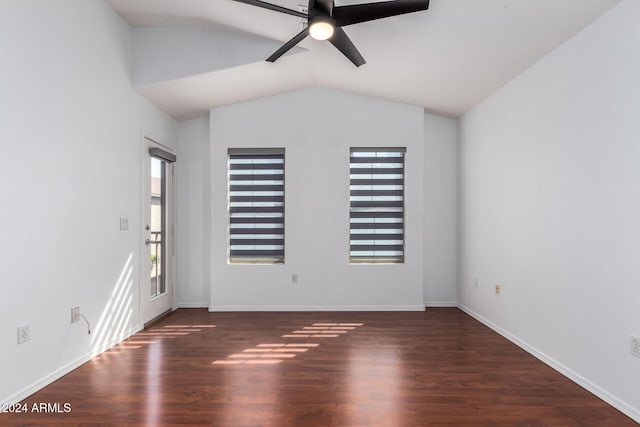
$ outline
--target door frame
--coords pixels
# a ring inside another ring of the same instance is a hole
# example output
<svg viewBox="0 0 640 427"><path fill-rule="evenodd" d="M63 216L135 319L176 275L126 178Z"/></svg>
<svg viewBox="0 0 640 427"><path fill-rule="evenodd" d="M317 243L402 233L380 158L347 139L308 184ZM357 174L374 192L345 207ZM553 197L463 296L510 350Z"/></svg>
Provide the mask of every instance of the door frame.
<svg viewBox="0 0 640 427"><path fill-rule="evenodd" d="M167 215L168 229L167 236L163 236L166 240L167 253L164 260L166 269L166 297L170 299L168 311L157 314L151 318L147 318L147 313L149 297L149 281L148 260L146 259L147 247L144 240L149 237L146 228L150 207L148 199L150 195L150 179L149 148L156 147L171 153L175 155L175 149L161 143L157 139L142 133L140 148L140 208L138 237L139 241L139 252L140 256L138 260L139 276L139 322L141 330L154 319L176 309L175 294L175 282L176 278L175 255L175 163L168 168L171 172L167 174Z"/></svg>

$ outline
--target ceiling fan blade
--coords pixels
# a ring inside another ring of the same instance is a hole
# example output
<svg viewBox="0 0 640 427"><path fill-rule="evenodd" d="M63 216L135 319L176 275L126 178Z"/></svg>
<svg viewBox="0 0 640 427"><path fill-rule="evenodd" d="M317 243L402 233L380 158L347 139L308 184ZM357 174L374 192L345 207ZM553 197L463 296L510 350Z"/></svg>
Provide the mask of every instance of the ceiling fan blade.
<svg viewBox="0 0 640 427"><path fill-rule="evenodd" d="M234 1L251 5L274 11L283 13L303 18L308 18L307 14L297 11L289 9L276 5L262 1L258 0L234 0Z"/></svg>
<svg viewBox="0 0 640 427"><path fill-rule="evenodd" d="M329 40L333 45L349 59L352 63L358 67L366 63L366 62L360 53L347 35L342 28L335 28L333 36Z"/></svg>
<svg viewBox="0 0 640 427"><path fill-rule="evenodd" d="M397 0L393 1L389 1L334 7L333 16L337 26L345 26L408 13L427 10L429 5L429 0Z"/></svg>
<svg viewBox="0 0 640 427"><path fill-rule="evenodd" d="M274 62L288 51L298 44L301 41L308 36L309 32L308 28L305 29L288 41L269 57L266 61L270 62Z"/></svg>

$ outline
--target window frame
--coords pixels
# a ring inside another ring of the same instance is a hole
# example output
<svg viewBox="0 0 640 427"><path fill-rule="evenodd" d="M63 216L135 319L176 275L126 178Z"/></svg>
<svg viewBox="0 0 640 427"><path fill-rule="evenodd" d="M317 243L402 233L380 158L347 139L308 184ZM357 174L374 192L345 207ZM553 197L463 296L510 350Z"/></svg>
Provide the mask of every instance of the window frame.
<svg viewBox="0 0 640 427"><path fill-rule="evenodd" d="M227 153L227 263L233 265L247 265L256 264L269 265L285 263L285 217L286 157L284 148L228 148ZM281 158L280 166L272 169L262 168L251 169L246 167L240 168L233 168L232 164L238 165L243 163L232 163L232 155L237 160L244 156L250 161L252 157L260 161L245 164L268 165L269 158ZM281 179L273 180L232 179L240 175L265 176L269 173L250 173L257 171L280 171L280 174L273 174L274 178L281 175ZM240 240L245 238L252 243L253 249L234 249L234 246L244 246L238 244ZM251 196L267 198L267 200L255 202L250 200ZM278 249L259 249L260 246L278 246ZM260 233L248 233L242 229L260 230ZM271 244L255 244L261 240L270 240ZM262 250L269 253L259 255L254 252ZM275 233L265 233L268 229L279 230ZM238 206L237 203L249 203L249 206ZM260 186L266 186L270 189L258 190ZM247 255L239 255L240 251L246 251ZM268 198L281 200L277 202L268 200ZM243 170L241 174L231 172ZM251 218L261 221L250 222ZM279 206L269 205L271 203L280 204ZM250 199L245 202L239 202L243 199ZM254 193L272 193L264 195ZM242 185L248 188L241 190ZM252 217L251 213L258 214ZM240 223L245 225L237 227ZM251 204L256 202L258 206ZM266 183L260 181L270 181ZM253 212L251 208L256 208Z"/></svg>
<svg viewBox="0 0 640 427"><path fill-rule="evenodd" d="M404 264L406 257L406 223L405 219L406 207L406 147L351 147L349 153L349 264L355 265L370 264ZM384 169L385 164L394 165L399 163L400 167L393 167L388 169L400 169L401 178L392 177L398 173L386 173L354 174L359 168L354 168L354 164L363 164L373 166L365 169ZM354 153L365 153L376 154L373 158L387 159L396 157L399 161L386 160L379 162L353 162ZM354 246L365 246L369 248L368 255L354 255ZM384 184L378 184L389 188L373 188L376 178L388 181ZM354 224L367 224L366 218L373 220L371 228L354 227ZM363 234L374 239L354 239L354 235ZM389 154L398 152L400 156L376 156L380 154ZM371 242L368 244L353 244L357 240ZM387 246L387 250L383 249L375 250L376 246ZM393 178L381 178L374 175L388 175ZM401 237L401 243L394 239L390 236ZM384 239L375 239L376 235L384 236ZM390 253L395 252L400 254L384 254L384 252ZM375 193L367 197L367 192ZM374 200L379 196L384 200ZM381 234L376 230L386 230ZM400 179L399 183L390 183ZM360 200L354 200L354 197L360 197ZM378 224L390 224L382 227ZM365 190L360 187L371 187ZM370 215L375 212L381 215ZM401 224L400 228L393 224ZM363 178L353 178L359 175Z"/></svg>

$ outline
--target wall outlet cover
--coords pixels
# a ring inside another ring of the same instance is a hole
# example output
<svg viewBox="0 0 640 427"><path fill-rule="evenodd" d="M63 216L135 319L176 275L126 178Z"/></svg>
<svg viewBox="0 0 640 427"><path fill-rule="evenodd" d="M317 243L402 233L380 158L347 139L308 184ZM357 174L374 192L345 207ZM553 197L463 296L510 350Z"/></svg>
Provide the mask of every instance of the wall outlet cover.
<svg viewBox="0 0 640 427"><path fill-rule="evenodd" d="M631 339L631 353L636 356L640 358L640 337L634 336L632 334Z"/></svg>
<svg viewBox="0 0 640 427"><path fill-rule="evenodd" d="M17 331L17 340L18 344L22 344L29 340L30 338L30 328L28 324L23 324L18 326Z"/></svg>

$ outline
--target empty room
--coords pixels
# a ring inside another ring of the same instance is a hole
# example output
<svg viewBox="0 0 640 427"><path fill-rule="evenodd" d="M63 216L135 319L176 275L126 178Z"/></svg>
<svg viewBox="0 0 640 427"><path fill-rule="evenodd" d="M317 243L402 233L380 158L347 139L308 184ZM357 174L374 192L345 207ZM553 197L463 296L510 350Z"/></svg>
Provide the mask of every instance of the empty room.
<svg viewBox="0 0 640 427"><path fill-rule="evenodd" d="M0 141L4 160L1 178L0 425L390 426L628 426L640 422L640 0L0 0Z"/></svg>

